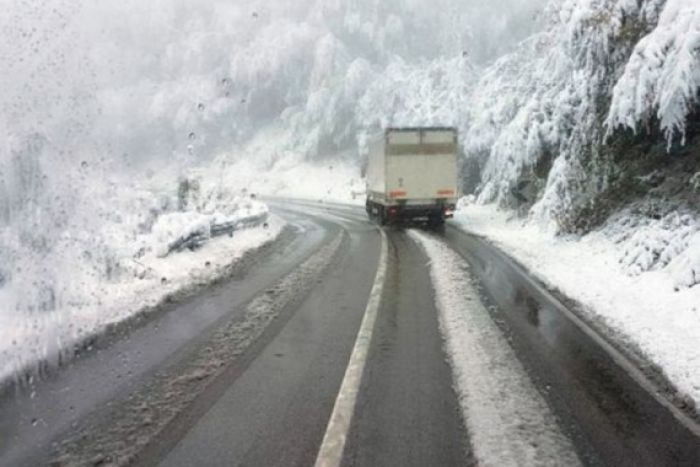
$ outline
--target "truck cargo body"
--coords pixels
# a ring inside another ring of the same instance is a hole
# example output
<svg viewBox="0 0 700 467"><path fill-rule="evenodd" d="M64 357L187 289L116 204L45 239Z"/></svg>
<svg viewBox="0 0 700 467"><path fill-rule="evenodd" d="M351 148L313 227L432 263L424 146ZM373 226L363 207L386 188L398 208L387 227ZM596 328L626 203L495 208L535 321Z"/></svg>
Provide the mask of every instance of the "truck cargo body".
<svg viewBox="0 0 700 467"><path fill-rule="evenodd" d="M458 196L457 175L458 142L457 131L452 128L389 128L379 137L370 142L367 175L367 212L370 217L384 224L402 221L424 220L434 225L442 225L446 218L452 217Z"/></svg>

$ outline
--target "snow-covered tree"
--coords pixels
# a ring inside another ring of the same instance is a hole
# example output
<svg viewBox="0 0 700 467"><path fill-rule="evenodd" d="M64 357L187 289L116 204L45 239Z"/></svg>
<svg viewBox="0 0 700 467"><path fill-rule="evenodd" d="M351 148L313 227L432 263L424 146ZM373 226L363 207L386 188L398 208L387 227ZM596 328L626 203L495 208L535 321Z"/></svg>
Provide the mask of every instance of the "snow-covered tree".
<svg viewBox="0 0 700 467"><path fill-rule="evenodd" d="M660 14L657 26L637 44L621 78L615 86L608 122L611 131L620 126L626 126L635 130L641 126L649 125L653 119L658 121L670 144L675 136L680 136L684 141L687 118L697 107L700 96L700 2L683 0L668 0Z"/></svg>

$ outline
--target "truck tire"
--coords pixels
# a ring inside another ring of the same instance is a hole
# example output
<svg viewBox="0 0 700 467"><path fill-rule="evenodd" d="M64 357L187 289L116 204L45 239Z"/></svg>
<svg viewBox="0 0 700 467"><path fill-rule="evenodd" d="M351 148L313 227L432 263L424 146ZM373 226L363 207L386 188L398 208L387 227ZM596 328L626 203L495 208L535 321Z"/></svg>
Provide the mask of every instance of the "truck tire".
<svg viewBox="0 0 700 467"><path fill-rule="evenodd" d="M378 223L381 227L387 225L387 220L385 211L384 206L379 206L378 209L379 212L378 217Z"/></svg>
<svg viewBox="0 0 700 467"><path fill-rule="evenodd" d="M440 214L438 215L433 215L429 216L428 220L428 224L430 228L440 229L444 227L445 223L445 218Z"/></svg>

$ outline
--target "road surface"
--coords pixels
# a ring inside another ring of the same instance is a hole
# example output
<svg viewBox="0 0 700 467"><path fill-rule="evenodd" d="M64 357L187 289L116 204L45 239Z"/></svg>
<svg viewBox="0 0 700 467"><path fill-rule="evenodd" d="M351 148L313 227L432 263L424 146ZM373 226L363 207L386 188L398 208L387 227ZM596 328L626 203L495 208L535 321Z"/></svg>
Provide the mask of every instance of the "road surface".
<svg viewBox="0 0 700 467"><path fill-rule="evenodd" d="M403 228L377 229L359 208L287 201L272 202L273 211L290 224L280 240L244 263L231 279L159 311L152 318L101 341L59 371L52 371L26 388L5 391L0 400L0 465L98 465L121 464L174 466L209 465L284 466L340 465L350 466L514 464L549 465L700 465L700 439L697 422L670 404L630 359L606 342L525 271L486 242L449 226L444 232L413 233ZM434 284L438 261L451 261L467 286L479 291L476 303L463 305L498 332L457 335L452 342L444 336L451 303L463 303ZM466 372L460 362L482 358L484 372L500 374L500 380ZM473 337L474 355L452 355L450 349ZM422 241L446 247L443 259L431 256ZM499 446L513 457L496 457ZM512 404L535 407L529 414ZM496 387L479 387L489 381L498 381Z"/></svg>

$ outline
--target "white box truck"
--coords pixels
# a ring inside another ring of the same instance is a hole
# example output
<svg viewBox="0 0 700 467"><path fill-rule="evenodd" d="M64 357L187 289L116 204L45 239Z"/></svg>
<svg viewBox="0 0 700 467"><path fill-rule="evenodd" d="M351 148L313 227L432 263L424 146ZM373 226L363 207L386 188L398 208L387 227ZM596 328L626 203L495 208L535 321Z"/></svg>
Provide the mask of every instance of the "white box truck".
<svg viewBox="0 0 700 467"><path fill-rule="evenodd" d="M443 225L446 219L453 216L458 195L458 172L457 168L458 148L458 137L457 130L453 128L424 127L426 128L388 128L378 137L369 142L369 159L367 169L367 196L366 207L369 217L383 225L404 221L416 221L423 220L434 226Z"/></svg>

